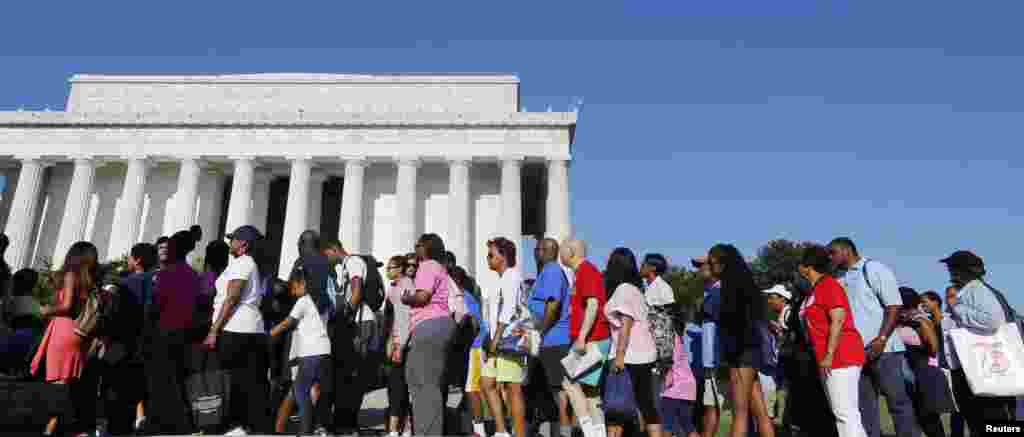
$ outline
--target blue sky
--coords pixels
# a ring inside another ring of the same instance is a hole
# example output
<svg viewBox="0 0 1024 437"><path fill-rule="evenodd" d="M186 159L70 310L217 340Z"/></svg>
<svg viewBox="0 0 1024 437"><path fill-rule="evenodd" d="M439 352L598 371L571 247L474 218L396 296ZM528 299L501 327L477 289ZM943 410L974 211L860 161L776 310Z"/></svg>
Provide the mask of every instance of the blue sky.
<svg viewBox="0 0 1024 437"><path fill-rule="evenodd" d="M1024 138L1024 29L1018 21L1024 8L1019 1L981 1L669 0L506 2L190 2L40 2L5 6L0 22L0 110L63 108L69 76L73 73L439 71L504 71L518 74L527 111L565 110L573 97L585 97L571 171L572 213L578 235L590 240L596 261L602 263L612 248L623 244L639 252L661 251L680 264L718 242L733 242L749 256L771 237L824 241L840 235L852 236L866 255L892 265L900 281L919 289L942 288L948 279L938 259L959 248L975 249L988 263L992 282L1024 307L1021 249L1022 206L1016 188L1024 177L1021 143Z"/></svg>

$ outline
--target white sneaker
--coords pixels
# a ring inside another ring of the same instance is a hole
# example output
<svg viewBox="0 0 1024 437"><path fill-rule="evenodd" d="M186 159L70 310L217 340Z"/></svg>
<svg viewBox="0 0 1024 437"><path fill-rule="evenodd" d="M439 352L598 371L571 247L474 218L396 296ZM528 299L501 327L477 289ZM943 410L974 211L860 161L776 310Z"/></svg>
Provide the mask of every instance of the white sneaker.
<svg viewBox="0 0 1024 437"><path fill-rule="evenodd" d="M318 437L328 437L329 433L327 432L326 428L322 427L319 427L315 430L314 435Z"/></svg>
<svg viewBox="0 0 1024 437"><path fill-rule="evenodd" d="M396 432L389 432L387 435L387 437L397 437L400 435Z"/></svg>
<svg viewBox="0 0 1024 437"><path fill-rule="evenodd" d="M223 435L228 436L246 436L248 435L244 428L240 426L232 429Z"/></svg>

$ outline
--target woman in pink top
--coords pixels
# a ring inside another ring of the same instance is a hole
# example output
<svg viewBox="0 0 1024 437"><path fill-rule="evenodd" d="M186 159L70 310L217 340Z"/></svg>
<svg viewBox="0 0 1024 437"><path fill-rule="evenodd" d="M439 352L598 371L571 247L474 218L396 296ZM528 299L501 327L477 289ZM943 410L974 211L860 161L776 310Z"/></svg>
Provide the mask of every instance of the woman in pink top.
<svg viewBox="0 0 1024 437"><path fill-rule="evenodd" d="M652 367L657 358L657 352L654 338L650 331L646 305L642 291L643 285L635 255L628 248L617 248L611 253L604 275L606 288L611 294L604 310L612 330L612 354L614 360L610 370L617 373L627 369L631 380L642 421L651 437L659 437L661 433L661 423L656 407L655 390L652 379ZM608 437L618 437L622 434L624 421L630 418L607 417Z"/></svg>
<svg viewBox="0 0 1024 437"><path fill-rule="evenodd" d="M31 364L32 374L36 374L41 364L45 369L45 381L54 384L75 384L79 380L86 361L85 352L91 342L83 339L74 332L75 326L74 321L78 316L86 301L89 293L95 293L98 281L98 252L93 244L86 242L77 242L69 248L62 268L54 277L57 293L55 305L51 306L47 305L41 307L41 317L51 319ZM44 435L52 435L57 431L58 417L51 417L47 424Z"/></svg>
<svg viewBox="0 0 1024 437"><path fill-rule="evenodd" d="M442 239L437 234L423 234L416 244L416 252L419 264L414 283L415 291L404 295L401 302L410 306L410 336L405 360L407 381L413 401L414 435L443 435L442 426L445 406L441 396L448 348L455 330L455 324L448 310L449 279L447 271L441 263L444 259L445 249Z"/></svg>

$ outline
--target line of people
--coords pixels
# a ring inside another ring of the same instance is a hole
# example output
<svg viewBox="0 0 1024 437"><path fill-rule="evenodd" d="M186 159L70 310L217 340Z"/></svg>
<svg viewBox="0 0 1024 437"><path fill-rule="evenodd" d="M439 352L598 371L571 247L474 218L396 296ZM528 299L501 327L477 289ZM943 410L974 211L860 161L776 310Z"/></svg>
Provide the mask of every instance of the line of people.
<svg viewBox="0 0 1024 437"><path fill-rule="evenodd" d="M501 236L486 242L487 272L471 278L436 234L423 234L409 254L394 255L381 265L371 256L349 253L340 241L323 239L312 229L298 236L299 256L284 282L273 278L261 231L244 225L206 248L202 275L187 262L201 236L196 228L132 247L125 273L116 277L100 271L96 248L86 241L73 244L55 276L56 301L39 312L49 322L32 356L31 371L50 383L70 385L75 401L75 430L100 434L222 432L229 435L286 431L288 418L297 412L301 434L348 435L359 432L358 418L364 395L379 382L387 388L389 436L462 434L446 416L450 385L462 388L473 436L529 436L540 421L547 436L619 437L633 428L653 436L714 437L727 402L732 412L731 437L775 436L776 391L787 389L786 405L800 405L800 415L787 406L782 424L806 435L880 436L879 395L885 396L898 436L945 436L940 415L954 412L954 433L980 429L986 421L1014 419L1015 399L975 396L944 332L961 326L990 333L1013 319L984 280L984 264L978 256L962 250L943 260L952 275L945 313L939 295L899 287L889 267L861 256L847 237L805 250L794 276L764 291L756 285L750 265L736 247L721 243L691 262L706 281L700 306L680 305L664 277L670 265L660 253L638 258L630 248L615 248L603 270L589 261L585 241L540 239L535 249L537 279L525 281L515 243ZM203 429L192 422L194 403L186 381L213 368L230 374L221 426ZM99 302L100 323L84 332L82 316L91 301ZM61 430L56 417L44 429L49 436ZM625 383L632 396L608 389Z"/></svg>

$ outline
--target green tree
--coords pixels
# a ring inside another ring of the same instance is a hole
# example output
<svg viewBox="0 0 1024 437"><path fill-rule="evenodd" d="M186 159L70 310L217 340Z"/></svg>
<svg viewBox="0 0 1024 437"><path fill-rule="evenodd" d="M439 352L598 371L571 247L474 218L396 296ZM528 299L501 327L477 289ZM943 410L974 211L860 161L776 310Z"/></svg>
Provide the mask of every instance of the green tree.
<svg viewBox="0 0 1024 437"><path fill-rule="evenodd" d="M672 288L675 295L676 302L682 305L697 305L703 300L704 284L703 277L697 272L688 270L684 267L678 266L672 266L665 275L665 279Z"/></svg>
<svg viewBox="0 0 1024 437"><path fill-rule="evenodd" d="M816 244L812 242L795 242L783 239L776 239L768 242L758 250L757 255L751 264L751 268L754 274L755 281L760 288L766 289L776 284L782 284L791 289L797 274L797 267L805 249Z"/></svg>

